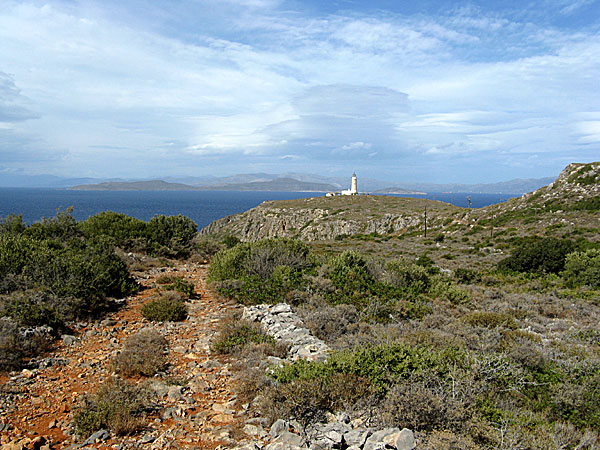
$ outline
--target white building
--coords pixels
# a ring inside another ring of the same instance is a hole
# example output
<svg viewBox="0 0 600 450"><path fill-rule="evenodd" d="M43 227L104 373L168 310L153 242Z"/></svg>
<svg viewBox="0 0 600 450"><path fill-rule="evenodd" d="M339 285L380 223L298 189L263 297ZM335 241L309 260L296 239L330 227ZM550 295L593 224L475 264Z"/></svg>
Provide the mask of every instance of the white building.
<svg viewBox="0 0 600 450"><path fill-rule="evenodd" d="M356 195L358 194L357 185L357 178L356 173L353 173L351 183L351 187L350 189L341 191L341 195Z"/></svg>

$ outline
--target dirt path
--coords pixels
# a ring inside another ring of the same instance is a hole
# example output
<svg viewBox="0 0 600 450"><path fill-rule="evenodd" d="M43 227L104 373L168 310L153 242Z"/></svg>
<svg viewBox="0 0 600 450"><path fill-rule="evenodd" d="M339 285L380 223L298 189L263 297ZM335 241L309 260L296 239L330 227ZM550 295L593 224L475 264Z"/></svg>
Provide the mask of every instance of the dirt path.
<svg viewBox="0 0 600 450"><path fill-rule="evenodd" d="M83 394L95 392L97 386L111 377L109 362L128 337L143 328L153 325L142 319L140 307L156 294L155 279L166 271L194 282L197 298L189 302L189 319L183 322L154 325L169 341L169 381L155 383L159 393L157 403L161 408L149 418L147 429L135 436L123 438L112 437L107 441L85 446L99 448L160 448L198 448L209 449L230 447L238 415L231 384L232 378L228 360L210 354L209 343L221 318L237 306L216 299L206 287L207 265L181 264L177 268L153 270L140 281L144 288L138 295L127 300L126 305L97 324L82 324L77 331L77 340L69 345L70 337L60 341L55 351L45 360L50 367L26 371L16 376L1 379L0 429L2 444L25 438L32 439L42 436L36 443L26 442L26 448L40 447L44 440L52 442L52 448L66 448L75 443L68 432L73 410Z"/></svg>

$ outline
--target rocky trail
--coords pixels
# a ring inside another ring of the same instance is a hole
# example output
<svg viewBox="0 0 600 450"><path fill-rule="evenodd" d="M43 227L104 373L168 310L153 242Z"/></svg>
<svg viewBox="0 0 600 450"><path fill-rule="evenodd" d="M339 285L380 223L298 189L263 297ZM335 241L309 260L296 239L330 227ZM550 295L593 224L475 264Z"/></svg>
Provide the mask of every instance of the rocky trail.
<svg viewBox="0 0 600 450"><path fill-rule="evenodd" d="M220 320L237 305L216 298L206 287L207 265L181 264L174 268L151 269L139 281L144 286L137 296L129 298L123 306L100 322L78 324L73 335L64 335L50 354L40 360L38 367L0 378L0 428L2 449L47 448L114 448L118 449L141 448L155 449L164 448L200 448L205 449L226 448L234 445L234 436L242 407L235 402L229 359L209 353L210 342ZM98 386L112 377L110 361L129 336L148 326L156 327L166 338L169 344L167 377L152 377L150 385L155 394L156 411L150 415L147 428L135 436L121 437L100 433L84 442L74 440L70 425L73 412L84 394L95 392ZM140 311L143 304L157 294L156 278L165 273L184 277L195 284L195 298L189 301L189 318L182 322L150 323L142 318Z"/></svg>

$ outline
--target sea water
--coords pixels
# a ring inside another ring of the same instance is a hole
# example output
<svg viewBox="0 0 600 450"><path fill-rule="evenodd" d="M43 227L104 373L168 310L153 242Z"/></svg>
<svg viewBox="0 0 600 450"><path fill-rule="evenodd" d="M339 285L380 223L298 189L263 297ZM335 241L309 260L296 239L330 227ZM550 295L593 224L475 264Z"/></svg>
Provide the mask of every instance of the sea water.
<svg viewBox="0 0 600 450"><path fill-rule="evenodd" d="M242 212L252 208L267 200L281 200L323 196L324 193L256 191L86 191L39 188L0 188L0 219L12 213L21 214L27 225L39 221L44 217L51 218L60 210L73 206L73 216L78 220L83 220L102 211L112 211L125 214L143 220L149 220L155 215L174 215L181 214L194 220L200 229L217 219L233 214ZM405 195L412 197L427 198L442 201L466 208L468 204L467 196L471 197L472 207L477 208L504 201L512 196L499 194L462 194L433 193L424 195Z"/></svg>

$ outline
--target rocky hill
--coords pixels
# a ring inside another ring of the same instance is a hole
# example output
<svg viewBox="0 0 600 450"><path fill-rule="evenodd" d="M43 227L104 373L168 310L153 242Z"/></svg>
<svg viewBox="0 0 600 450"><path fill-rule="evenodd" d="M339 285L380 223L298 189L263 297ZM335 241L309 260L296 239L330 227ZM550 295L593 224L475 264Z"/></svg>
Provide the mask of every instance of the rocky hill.
<svg viewBox="0 0 600 450"><path fill-rule="evenodd" d="M458 226L472 227L478 224L490 226L513 226L525 223L531 233L536 233L535 227L546 227L563 223L567 226L583 226L591 229L600 225L597 212L600 208L600 162L585 164L571 164L564 169L556 180L547 186L533 192L500 204L478 209L459 208L442 202L420 199L367 195L348 197L317 197L298 200L276 201L265 202L254 209L218 220L201 230L201 234L231 234L245 241L276 237L293 237L308 241L332 240L341 236L367 234L400 234L425 228L425 210L429 227L444 231L456 230Z"/></svg>
<svg viewBox="0 0 600 450"><path fill-rule="evenodd" d="M428 220L431 225L439 224L442 219L460 213L463 209L442 202L419 199L369 195L360 196L318 197L294 200L264 202L257 207L243 213L226 217L214 222L202 230L200 234L231 234L245 241L250 241L274 237L296 237L306 241L330 240L340 236L375 233L380 234L402 233L423 223L426 209Z"/></svg>

